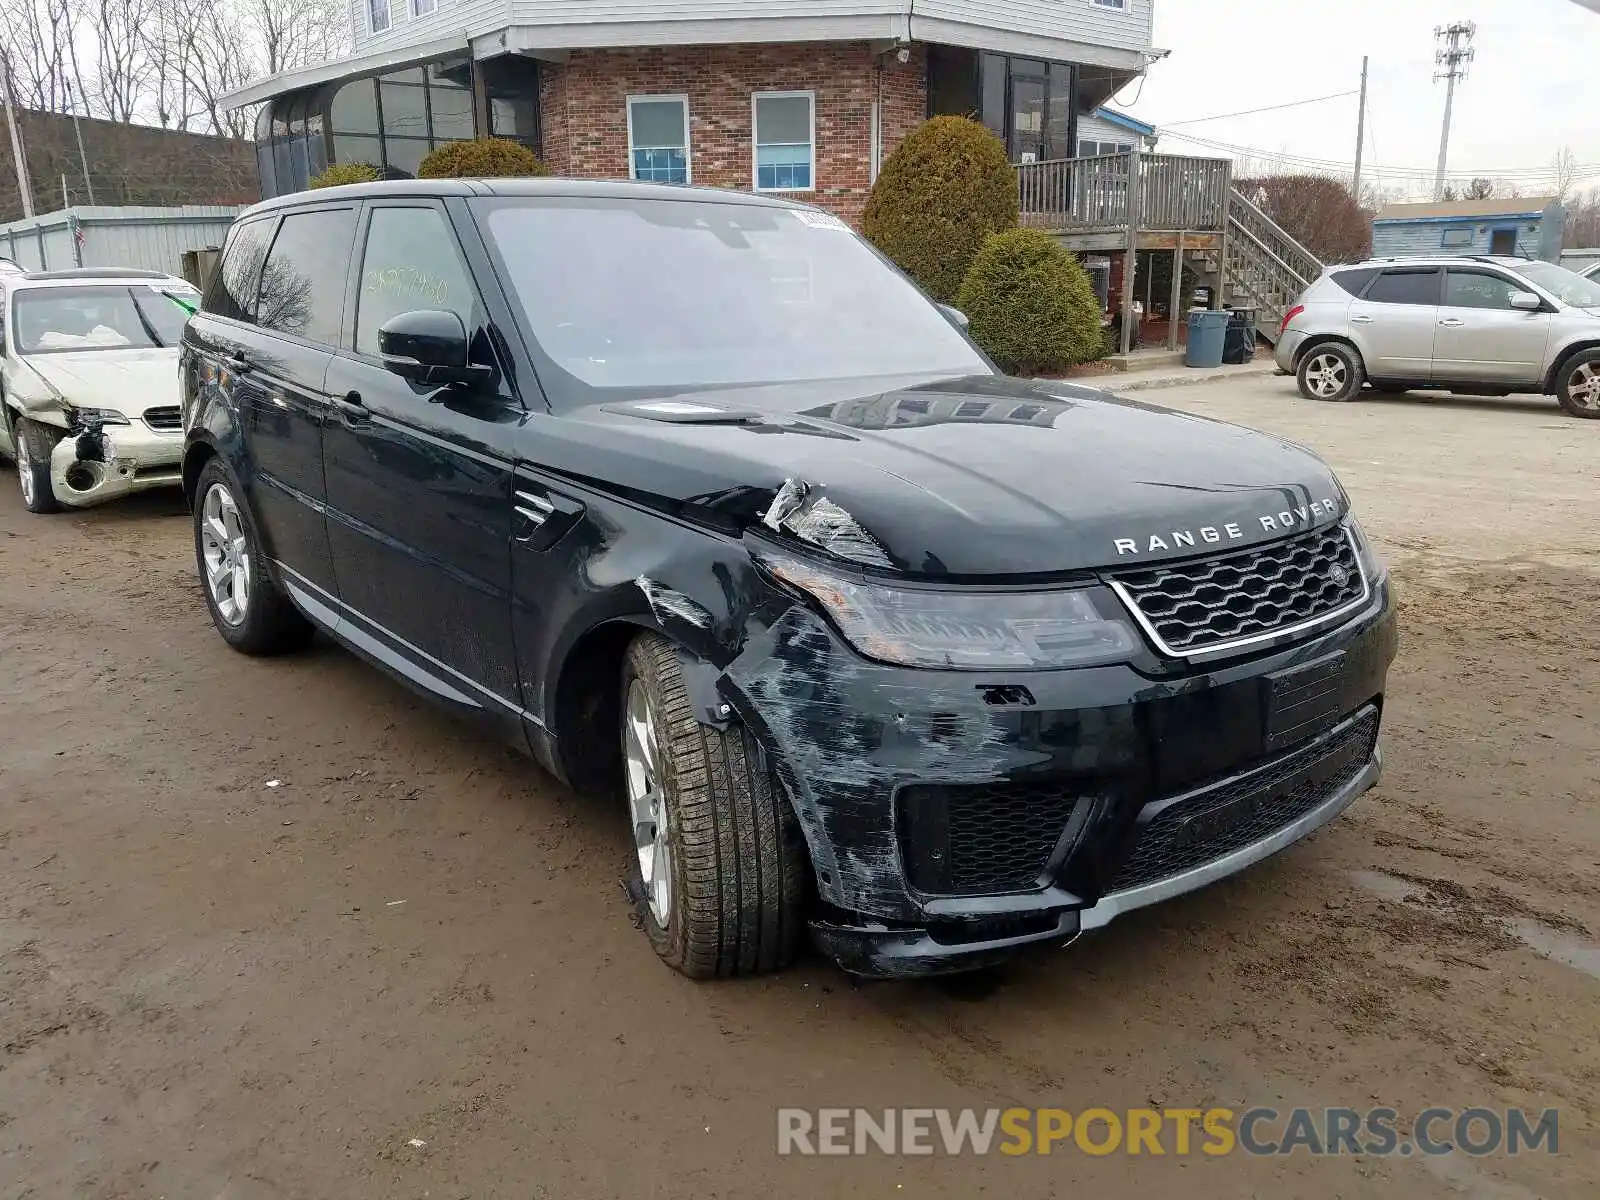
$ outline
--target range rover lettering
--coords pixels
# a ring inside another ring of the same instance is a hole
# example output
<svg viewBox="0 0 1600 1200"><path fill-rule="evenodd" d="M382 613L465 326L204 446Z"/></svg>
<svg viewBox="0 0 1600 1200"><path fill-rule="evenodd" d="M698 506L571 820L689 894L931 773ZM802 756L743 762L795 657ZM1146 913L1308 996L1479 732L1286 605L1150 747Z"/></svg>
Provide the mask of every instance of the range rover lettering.
<svg viewBox="0 0 1600 1200"><path fill-rule="evenodd" d="M249 655L290 652L319 629L453 711L482 720L578 791L613 796L633 899L647 937L667 964L698 978L780 968L808 935L849 972L922 976L980 967L1032 946L1061 946L1131 909L1184 894L1278 852L1337 816L1379 778L1379 722L1396 635L1388 578L1330 468L1305 449L1263 434L1061 383L1003 378L966 336L961 315L935 304L835 216L779 199L694 188L555 180L377 183L271 200L241 215L183 348L186 486L206 601L221 637Z"/></svg>

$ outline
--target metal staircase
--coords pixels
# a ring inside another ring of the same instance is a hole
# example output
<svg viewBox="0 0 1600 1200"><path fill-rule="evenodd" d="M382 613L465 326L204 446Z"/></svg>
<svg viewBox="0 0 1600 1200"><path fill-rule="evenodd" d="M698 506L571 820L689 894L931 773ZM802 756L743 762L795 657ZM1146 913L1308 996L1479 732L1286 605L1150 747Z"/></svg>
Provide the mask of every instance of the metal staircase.
<svg viewBox="0 0 1600 1200"><path fill-rule="evenodd" d="M1258 335L1275 344L1284 316L1300 295L1322 274L1325 265L1235 188L1228 189L1225 249L1225 296L1236 306L1256 309ZM1216 253L1209 256L1214 271Z"/></svg>

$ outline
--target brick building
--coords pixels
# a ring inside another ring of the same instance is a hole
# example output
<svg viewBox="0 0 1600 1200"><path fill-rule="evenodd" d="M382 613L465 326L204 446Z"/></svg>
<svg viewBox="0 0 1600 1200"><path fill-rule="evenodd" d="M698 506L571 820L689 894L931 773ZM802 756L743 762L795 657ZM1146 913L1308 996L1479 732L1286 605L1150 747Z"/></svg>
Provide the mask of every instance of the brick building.
<svg viewBox="0 0 1600 1200"><path fill-rule="evenodd" d="M908 130L930 115L952 113L976 116L1003 138L1017 163L1072 157L1077 152L1079 123L1153 62L1149 0L791 0L351 0L356 48L346 59L257 81L228 98L233 108L258 103L257 154L263 196L294 191L330 162L369 162L391 177L409 177L431 147L451 140L488 135L523 141L562 174L682 182L784 193L858 220L878 168Z"/></svg>

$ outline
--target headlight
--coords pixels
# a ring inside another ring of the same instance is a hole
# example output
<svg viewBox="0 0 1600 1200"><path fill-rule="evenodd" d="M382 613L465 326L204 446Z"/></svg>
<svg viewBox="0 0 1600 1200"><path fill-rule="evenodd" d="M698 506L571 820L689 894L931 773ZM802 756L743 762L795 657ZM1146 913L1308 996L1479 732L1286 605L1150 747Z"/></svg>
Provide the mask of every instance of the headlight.
<svg viewBox="0 0 1600 1200"><path fill-rule="evenodd" d="M129 419L121 413L114 410L98 408L70 407L67 411L69 426L100 424L98 425L130 425Z"/></svg>
<svg viewBox="0 0 1600 1200"><path fill-rule="evenodd" d="M1352 514L1347 517L1348 527L1353 537L1360 564L1369 582L1375 583L1387 573L1388 567L1386 562L1376 550L1356 517Z"/></svg>
<svg viewBox="0 0 1600 1200"><path fill-rule="evenodd" d="M913 590L842 578L804 561L766 552L759 559L770 572L815 599L855 649L867 657L896 665L964 670L1031 669L1095 666L1125 660L1135 652L1139 642L1124 622L1103 616L1084 590L1024 592Z"/></svg>

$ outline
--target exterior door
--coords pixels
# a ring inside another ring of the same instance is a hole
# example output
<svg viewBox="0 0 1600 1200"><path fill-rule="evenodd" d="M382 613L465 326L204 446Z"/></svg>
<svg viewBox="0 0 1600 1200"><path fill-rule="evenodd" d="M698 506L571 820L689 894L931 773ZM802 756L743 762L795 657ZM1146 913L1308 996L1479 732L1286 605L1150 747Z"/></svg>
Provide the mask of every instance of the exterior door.
<svg viewBox="0 0 1600 1200"><path fill-rule="evenodd" d="M473 339L473 361L494 363L483 306L446 211L434 201L412 203L376 202L368 206L358 270L352 281L353 320L350 347L332 359L326 383L338 411L328 424L325 445L328 526L340 601L357 632L450 686L467 705L510 719L521 713L511 617L512 465L505 448L524 411L505 384L478 390L416 386L385 368L378 357L378 330L389 318L414 309L457 312Z"/></svg>
<svg viewBox="0 0 1600 1200"><path fill-rule="evenodd" d="M1509 298L1517 292L1530 290L1504 275L1489 270L1450 268L1446 273L1444 299L1439 310L1434 352L1434 378L1443 381L1494 382L1529 386L1541 381L1542 367L1552 319L1549 313L1512 309Z"/></svg>
<svg viewBox="0 0 1600 1200"><path fill-rule="evenodd" d="M1400 268L1387 270L1373 280L1363 297L1351 303L1349 319L1351 334L1363 356L1369 376L1383 378L1426 379L1431 375L1435 330L1440 302L1441 274L1439 268Z"/></svg>
<svg viewBox="0 0 1600 1200"><path fill-rule="evenodd" d="M324 592L332 586L331 558L323 515L322 437L329 406L324 386L327 367L339 339L355 228L355 206L347 205L291 212L279 224L260 269L252 327L242 331L228 366L242 377L240 413L252 455L249 489L253 507L271 552L281 565Z"/></svg>
<svg viewBox="0 0 1600 1200"><path fill-rule="evenodd" d="M1491 234L1490 251L1491 255L1506 256L1516 255L1517 250L1517 237L1518 229L1514 227L1494 229Z"/></svg>

